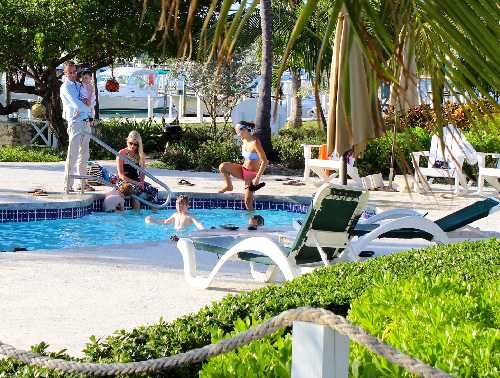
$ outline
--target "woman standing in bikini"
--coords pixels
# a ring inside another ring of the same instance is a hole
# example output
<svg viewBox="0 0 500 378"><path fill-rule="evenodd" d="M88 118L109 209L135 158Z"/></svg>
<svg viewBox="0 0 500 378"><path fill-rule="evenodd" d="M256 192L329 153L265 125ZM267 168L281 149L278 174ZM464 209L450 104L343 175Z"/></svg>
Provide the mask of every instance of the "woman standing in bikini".
<svg viewBox="0 0 500 378"><path fill-rule="evenodd" d="M119 157L117 156L116 161L117 167L117 171L119 179L116 184L119 188L123 183L129 183L133 186L135 195L144 198L143 192L144 194L145 192L146 200L152 203L156 203L158 199L158 189L149 183L145 181L145 174L139 171ZM143 149L142 139L140 135L137 131L131 131L127 138L127 147L119 151L119 153L143 169L145 169L145 156ZM140 203L133 199L132 204L133 209L138 213L140 213ZM157 208L152 208L153 212L157 212Z"/></svg>
<svg viewBox="0 0 500 378"><path fill-rule="evenodd" d="M259 183L259 179L267 167L268 161L261 144L259 140L252 136L252 132L255 127L255 123L242 121L235 126L235 131L242 141L242 155L244 159L243 165L235 163L225 162L219 165L219 169L226 183L225 187L218 192L222 193L233 190L231 176L241 179L245 181L245 204L248 211L254 211L253 200L253 192L263 187L266 183Z"/></svg>

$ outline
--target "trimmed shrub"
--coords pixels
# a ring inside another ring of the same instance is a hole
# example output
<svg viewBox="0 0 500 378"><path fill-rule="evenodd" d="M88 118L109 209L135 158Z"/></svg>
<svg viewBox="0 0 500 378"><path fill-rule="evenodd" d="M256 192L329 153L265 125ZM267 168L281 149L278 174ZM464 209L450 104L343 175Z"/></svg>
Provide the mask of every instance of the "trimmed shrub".
<svg viewBox="0 0 500 378"><path fill-rule="evenodd" d="M286 164L288 168L299 169L303 169L305 164L302 144L307 144L320 145L326 143L326 134L320 135L315 122L309 122L299 129L291 128L283 128L279 130L278 134L272 136L272 144L274 149L278 151L279 160Z"/></svg>
<svg viewBox="0 0 500 378"><path fill-rule="evenodd" d="M145 153L150 153L163 150L165 145L161 139L162 125L154 123L150 119L138 121L132 119L121 118L117 119L112 119L106 122L101 122L96 128L95 135L106 144L118 151L126 147L126 139L131 130L137 130L141 136ZM90 155L92 160L113 160L116 156L92 140L90 143Z"/></svg>
<svg viewBox="0 0 500 378"><path fill-rule="evenodd" d="M59 152L55 149L51 147L42 148L36 147L16 146L14 147L7 145L0 148L0 162L57 162L66 159L66 151Z"/></svg>
<svg viewBox="0 0 500 378"><path fill-rule="evenodd" d="M399 279L390 275L374 277L373 285L359 298L353 301L348 318L355 324L407 354L459 377L490 377L499 375L500 357L500 338L498 329L500 328L500 281L489 280L486 286L483 282L469 281L465 276L425 276L419 275L410 279ZM385 358L374 354L360 344L352 343L350 355L351 377L414 377L405 369L391 363Z"/></svg>
<svg viewBox="0 0 500 378"><path fill-rule="evenodd" d="M207 363L203 365L199 375L200 378L210 378L241 377L255 378L264 377L274 378L291 376L292 336L290 333L285 334L285 328L283 328L259 340L254 341L235 350L212 358ZM262 323L265 319L259 320L253 319L251 322L248 317L244 320L238 319L234 321L234 331L226 333L221 329L212 332L211 343L214 344L224 339L229 338L245 331L252 327Z"/></svg>

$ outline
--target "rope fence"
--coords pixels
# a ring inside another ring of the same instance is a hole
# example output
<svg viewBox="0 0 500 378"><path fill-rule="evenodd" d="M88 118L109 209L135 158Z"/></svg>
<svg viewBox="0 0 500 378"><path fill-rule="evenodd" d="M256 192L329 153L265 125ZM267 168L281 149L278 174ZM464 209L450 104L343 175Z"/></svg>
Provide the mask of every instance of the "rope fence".
<svg viewBox="0 0 500 378"><path fill-rule="evenodd" d="M432 367L420 360L412 357L393 347L381 340L372 336L364 329L354 325L346 319L327 310L305 307L288 310L231 338L222 340L216 344L209 345L173 356L139 362L102 364L74 362L42 356L28 352L0 342L0 353L6 356L27 364L61 372L87 374L97 376L114 376L120 374L137 374L177 368L192 364L201 362L205 360L230 351L271 334L284 327L291 327L294 321L309 322L329 327L359 344L364 346L372 352L399 366L403 367L411 373L423 377L455 377L437 368Z"/></svg>

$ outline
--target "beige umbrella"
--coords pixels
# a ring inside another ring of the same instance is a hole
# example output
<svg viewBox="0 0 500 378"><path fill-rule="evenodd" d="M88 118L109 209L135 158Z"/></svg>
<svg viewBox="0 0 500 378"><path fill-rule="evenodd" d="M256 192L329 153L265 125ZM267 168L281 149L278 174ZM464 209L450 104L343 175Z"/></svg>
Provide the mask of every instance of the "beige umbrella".
<svg viewBox="0 0 500 378"><path fill-rule="evenodd" d="M404 43L403 58L402 66L400 66L399 82L399 86L397 91L394 85L391 87L390 104L394 106L396 111L391 156L391 162L389 180L389 188L391 188L394 175L395 151L398 116L398 112L414 107L419 105L419 96L418 91L416 70L414 49L411 45L410 34L411 36L411 29L410 29ZM400 34L400 41L403 37L403 29Z"/></svg>
<svg viewBox="0 0 500 378"><path fill-rule="evenodd" d="M382 136L383 131L380 107L372 68L357 41L350 33L350 24L346 13L343 9L339 14L333 50L331 67L330 90L327 130L327 150L328 156L334 152L339 157L345 155L348 151L352 150L355 156L362 154L369 140ZM345 169L340 175L344 184L346 180L346 174Z"/></svg>

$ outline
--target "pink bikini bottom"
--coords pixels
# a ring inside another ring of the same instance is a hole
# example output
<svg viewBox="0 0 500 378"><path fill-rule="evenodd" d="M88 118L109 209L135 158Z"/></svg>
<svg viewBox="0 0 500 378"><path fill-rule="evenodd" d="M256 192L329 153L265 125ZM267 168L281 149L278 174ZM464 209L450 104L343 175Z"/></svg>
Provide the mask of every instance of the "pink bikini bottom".
<svg viewBox="0 0 500 378"><path fill-rule="evenodd" d="M243 180L247 180L245 179L250 175L257 175L257 172L250 171L246 169L242 166L242 168Z"/></svg>

